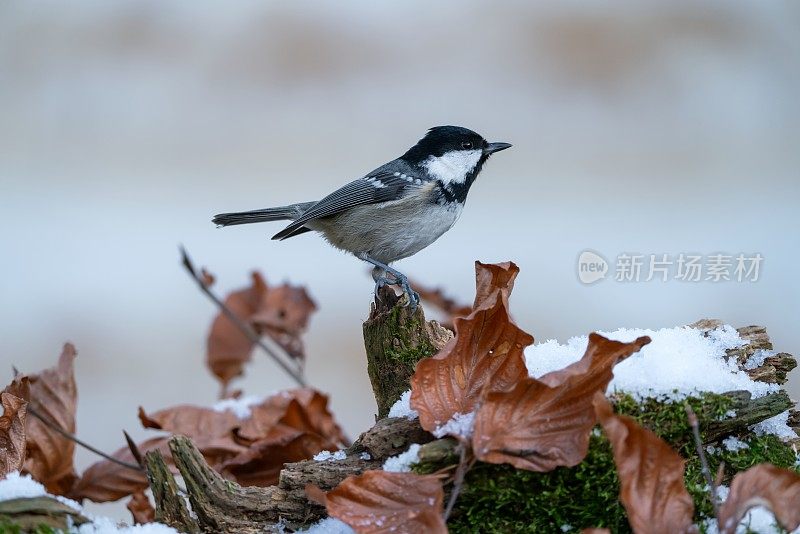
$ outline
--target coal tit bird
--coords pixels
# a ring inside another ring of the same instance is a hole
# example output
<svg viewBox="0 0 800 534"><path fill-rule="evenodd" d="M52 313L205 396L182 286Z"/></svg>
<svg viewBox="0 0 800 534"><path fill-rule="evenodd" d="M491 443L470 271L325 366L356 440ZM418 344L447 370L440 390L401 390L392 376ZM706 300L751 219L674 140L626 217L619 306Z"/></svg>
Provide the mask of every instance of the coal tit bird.
<svg viewBox="0 0 800 534"><path fill-rule="evenodd" d="M282 240L314 230L320 233L335 247L351 253L374 266L373 275L377 288L385 284L399 285L408 296L411 307L416 307L419 297L410 287L407 277L388 264L413 255L432 243L452 227L461 213L469 190L490 155L513 146L503 142L490 143L474 131L458 126L439 126L433 128L402 156L347 184L320 200L252 211L217 214L212 220L218 227L281 220L293 221L274 236L273 240Z"/></svg>

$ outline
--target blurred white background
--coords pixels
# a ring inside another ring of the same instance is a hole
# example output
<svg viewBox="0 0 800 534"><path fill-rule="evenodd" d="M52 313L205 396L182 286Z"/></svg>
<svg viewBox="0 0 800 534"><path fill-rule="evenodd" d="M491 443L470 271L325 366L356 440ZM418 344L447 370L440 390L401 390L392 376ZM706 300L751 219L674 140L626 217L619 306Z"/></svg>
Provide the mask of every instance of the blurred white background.
<svg viewBox="0 0 800 534"><path fill-rule="evenodd" d="M365 266L309 235L279 243L268 240L280 224L215 229L211 214L315 199L406 151L431 125L460 124L515 147L493 158L475 185L461 221L435 245L398 266L411 276L470 302L473 294L473 261L515 260L522 269L512 301L517 321L540 341L621 326L662 327L714 316L737 325L766 324L778 349L800 354L797 215L800 124L800 5L791 1L555 2L336 2L186 2L86 0L82 2L0 2L0 207L5 222L0 235L2 309L0 319L0 366L10 376L11 364L30 372L52 365L66 339L78 346L79 435L109 452L123 444L121 428L141 437L135 408L214 402L219 388L203 365L205 336L215 310L179 267L178 243L218 276L218 292L246 285L251 268L261 268L269 281L307 284L319 307L307 337L310 382L332 395L332 407L352 437L369 426L375 409L365 369L361 330L373 287ZM576 257L588 247L613 260L620 253L760 253L765 257L758 283L604 282L585 287L576 279ZM239 386L251 395L292 385L275 366L258 354ZM79 469L96 459L80 450ZM792 392L800 395L800 376L795 372Z"/></svg>

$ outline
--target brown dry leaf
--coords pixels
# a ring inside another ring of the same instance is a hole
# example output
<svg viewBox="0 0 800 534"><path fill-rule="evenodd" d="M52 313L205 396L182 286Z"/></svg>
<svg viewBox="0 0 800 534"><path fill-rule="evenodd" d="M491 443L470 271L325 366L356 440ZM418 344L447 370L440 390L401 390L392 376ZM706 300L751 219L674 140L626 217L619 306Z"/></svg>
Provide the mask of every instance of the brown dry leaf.
<svg viewBox="0 0 800 534"><path fill-rule="evenodd" d="M606 528L602 528L597 527L593 528L585 528L581 530L581 534L611 534L610 530Z"/></svg>
<svg viewBox="0 0 800 534"><path fill-rule="evenodd" d="M148 415L140 406L139 411L139 417L143 427L167 431L175 435L184 435L192 439L208 463L213 467L244 452L246 448L234 442L234 431L242 422L236 415L229 411L216 411L210 408L187 405L180 405L174 407L163 409Z"/></svg>
<svg viewBox="0 0 800 534"><path fill-rule="evenodd" d="M126 507L131 513L135 524L143 524L150 523L155 521L155 511L144 491L140 491L133 494Z"/></svg>
<svg viewBox="0 0 800 534"><path fill-rule="evenodd" d="M486 391L503 391L512 387L528 375L523 355L523 348L533 343L533 337L521 330L511 319L508 309L508 297L519 268L512 263L486 265L476 262L477 294L474 308L468 317L455 319L455 337L435 356L420 361L411 380L411 406L419 412L420 422L424 429L432 431L448 421L457 413L464 414L471 413Z"/></svg>
<svg viewBox="0 0 800 534"><path fill-rule="evenodd" d="M249 318L259 333L266 334L286 351L293 358L303 360L305 356L304 346L301 336L306 331L311 314L317 309L316 305L302 286L283 285L269 288L267 292L263 295L257 311Z"/></svg>
<svg viewBox="0 0 800 534"><path fill-rule="evenodd" d="M350 476L326 495L326 506L328 514L346 523L360 534L393 532L399 534L447 534L447 529L442 514L443 491L440 479L434 475L421 475L370 470L359 476Z"/></svg>
<svg viewBox="0 0 800 534"><path fill-rule="evenodd" d="M738 524L750 508L757 506L764 506L770 509L783 528L792 533L800 524L800 474L768 464L758 464L735 476L727 499L720 509L720 533L727 534L736 532Z"/></svg>
<svg viewBox="0 0 800 534"><path fill-rule="evenodd" d="M287 284L273 287L269 287L260 273L253 271L251 287L229 293L225 300L226 306L246 323L250 324L260 334L269 336L291 356L300 360L304 359L304 349L301 335L305 332L311 314L316 310L316 306L304 288ZM214 320L208 336L207 349L207 364L212 373L222 382L224 390L232 379L242 374L244 365L250 361L254 344L221 312ZM203 279L209 279L207 272Z"/></svg>
<svg viewBox="0 0 800 534"><path fill-rule="evenodd" d="M28 403L25 399L8 392L4 391L0 394L0 402L4 411L0 417L0 479L12 471L19 471L24 463L26 450L25 423ZM27 377L22 379L27 381Z"/></svg>
<svg viewBox="0 0 800 534"><path fill-rule="evenodd" d="M630 524L635 533L662 533L667 534L691 532L693 528L692 520L694 509L694 504L684 485L684 459L651 431L640 426L631 417L615 415L611 406L602 393L598 391L593 399L597 415L611 444L621 486L620 498L627 512Z"/></svg>
<svg viewBox="0 0 800 534"><path fill-rule="evenodd" d="M261 403L250 408L251 416L242 422L236 433L238 440L245 442L253 442L262 440L272 436L283 427L315 433L336 445L345 445L346 439L341 428L336 422L328 407L328 396L310 388L298 388L280 392L267 398ZM290 406L294 401L299 405L290 410Z"/></svg>
<svg viewBox="0 0 800 534"><path fill-rule="evenodd" d="M94 502L103 502L114 501L143 490L149 486L144 471L137 471L106 460L102 460L93 464L84 471L67 496L76 500L87 498ZM168 445L168 437L161 436L149 439L136 445L142 454L152 450L159 450L167 463L171 463L171 456ZM112 455L116 459L136 465L136 461L128 446L116 450Z"/></svg>
<svg viewBox="0 0 800 534"><path fill-rule="evenodd" d="M213 321L207 340L207 365L212 372L222 383L224 389L230 381L243 373L243 366L250 360L253 347L253 343L224 314L219 313ZM225 299L225 304L230 310L244 321L248 322L250 317L258 310L259 304L267 290L267 286L262 276L255 271L252 275L252 285L248 288L232 292Z"/></svg>
<svg viewBox="0 0 800 534"><path fill-rule="evenodd" d="M173 434L185 435L193 439L197 439L223 437L229 435L233 429L242 423L235 414L229 411L216 411L210 408L201 407L190 405L180 405L163 409L148 415L143 408L139 407L139 419L144 427L167 431Z"/></svg>
<svg viewBox="0 0 800 534"><path fill-rule="evenodd" d="M27 417L26 424L27 457L24 464L24 470L45 486L48 492L62 496L70 489L77 478L73 463L75 443L51 429L36 417ZM75 417L77 401L77 391L73 369L76 352L72 344L64 344L62 353L56 366L29 376L30 384L30 411L34 410L66 432L74 434L76 430Z"/></svg>
<svg viewBox="0 0 800 534"><path fill-rule="evenodd" d="M582 461L588 450L590 433L597 420L592 402L595 392L604 392L613 377L613 368L616 363L637 351L651 340L645 336L630 343L616 342L593 333L589 337L587 348L583 358L564 369L547 375L538 380L534 378L525 378L509 391L489 393L476 413L473 437L473 448L478 459L490 463L508 463L520 469L545 472L560 466L574 466Z"/></svg>
<svg viewBox="0 0 800 534"><path fill-rule="evenodd" d="M327 443L320 435L296 431L292 434L282 436L276 439L272 438L253 443L249 448L237 456L222 463L219 470L221 474L233 477L241 486L260 486L264 487L276 484L281 470L285 463L296 462L308 459L325 449Z"/></svg>

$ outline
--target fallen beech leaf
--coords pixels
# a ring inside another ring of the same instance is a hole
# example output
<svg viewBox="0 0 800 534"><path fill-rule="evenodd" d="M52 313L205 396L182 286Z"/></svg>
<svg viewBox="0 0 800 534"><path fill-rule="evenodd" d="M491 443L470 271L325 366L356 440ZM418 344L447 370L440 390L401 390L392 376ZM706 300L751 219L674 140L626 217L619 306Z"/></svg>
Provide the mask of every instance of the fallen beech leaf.
<svg viewBox="0 0 800 534"><path fill-rule="evenodd" d="M76 500L87 498L94 502L103 502L114 501L144 490L149 486L144 471L137 471L106 460L101 460L88 467L77 481L67 496ZM171 456L168 445L168 437L161 436L149 439L136 445L143 455L149 451L158 449L162 454L167 462L171 464ZM112 455L116 459L130 463L137 464L128 446L116 450Z"/></svg>
<svg viewBox="0 0 800 534"><path fill-rule="evenodd" d="M126 506L131 513L135 524L143 524L150 523L155 521L155 511L144 491L138 491L132 495Z"/></svg>
<svg viewBox="0 0 800 534"><path fill-rule="evenodd" d="M210 408L201 407L190 405L179 405L174 407L163 409L148 415L143 408L139 407L139 419L144 427L167 431L173 434L182 434L194 439L222 437L229 435L231 431L241 423L237 416L229 411L216 411Z"/></svg>
<svg viewBox="0 0 800 534"><path fill-rule="evenodd" d="M620 498L627 512L631 527L635 533L662 533L666 534L691 532L693 528L692 520L694 509L694 504L684 485L684 459L651 431L640 426L631 417L615 415L610 404L602 392L597 392L594 398L594 404L597 415L611 444L621 486Z"/></svg>
<svg viewBox="0 0 800 534"><path fill-rule="evenodd" d="M610 530L606 528L599 528L595 527L597 528L585 528L581 530L581 534L611 534Z"/></svg>
<svg viewBox="0 0 800 534"><path fill-rule="evenodd" d="M519 268L512 263L486 265L476 262L477 294L474 308L467 318L455 318L455 336L437 355L420 361L411 380L411 405L419 414L421 426L430 432L450 420L456 413L465 414L472 412L486 391L505 391L527 376L523 352L524 347L533 343L533 337L521 330L512 320L508 311L508 296Z"/></svg>
<svg viewBox="0 0 800 534"><path fill-rule="evenodd" d="M482 302L490 298L495 291L500 289L508 295L512 292L515 280L519 272L518 266L512 262L504 262L496 264L485 264L476 260L475 264L476 276L476 294L473 306L473 309L477 308Z"/></svg>
<svg viewBox="0 0 800 534"><path fill-rule="evenodd" d="M30 400L30 380L28 376L22 374L18 374L13 379L11 383L3 389L3 392L8 393L29 402Z"/></svg>
<svg viewBox="0 0 800 534"><path fill-rule="evenodd" d="M223 314L219 313L213 321L207 340L207 365L212 372L222 383L224 390L232 379L242 374L244 364L250 361L253 345L250 339L242 333L236 325ZM267 289L265 281L259 273L255 272L252 275L252 285L248 288L232 292L225 299L225 306L245 322L249 322L249 318L257 311L260 302Z"/></svg>
<svg viewBox="0 0 800 534"><path fill-rule="evenodd" d="M291 357L302 360L305 356L301 337L307 327L310 316L316 309L316 305L303 287L287 285L269 287L260 273L253 271L251 287L229 293L225 300L225 305L243 321L251 325L257 333L268 336L285 350ZM206 362L209 368L222 383L224 391L232 379L242 374L244 365L250 361L254 344L221 312L214 320L208 337ZM214 279L210 274L204 272L204 280Z"/></svg>
<svg viewBox="0 0 800 534"><path fill-rule="evenodd" d="M216 411L210 408L187 405L180 405L174 407L163 409L148 415L140 406L139 411L139 417L143 427L167 431L175 435L184 435L192 439L206 460L211 466L216 468L219 464L244 452L246 448L234 442L233 430L241 424L240 419L230 411Z"/></svg>
<svg viewBox="0 0 800 534"><path fill-rule="evenodd" d="M73 461L75 443L48 427L36 417L27 417L26 424L27 457L24 464L24 470L45 486L48 492L62 496L70 489L77 478L74 468ZM29 376L30 384L30 411L35 411L66 432L74 434L76 430L75 415L77 400L77 391L73 369L76 352L72 344L64 344L62 353L56 366Z"/></svg>
<svg viewBox="0 0 800 534"><path fill-rule="evenodd" d="M284 349L293 358L303 360L305 356L304 345L301 337L307 328L311 314L317 309L316 305L303 287L285 284L275 287L270 287L262 297L257 310L250 318L257 331L267 335Z"/></svg>
<svg viewBox="0 0 800 534"><path fill-rule="evenodd" d="M251 416L242 422L236 433L238 440L246 442L256 442L274 435L284 427L318 434L332 444L330 448L336 445L345 445L346 439L341 428L336 422L328 407L328 396L310 388L299 388L284 391L266 398L263 402L250 408ZM299 404L290 409L292 402Z"/></svg>
<svg viewBox="0 0 800 534"><path fill-rule="evenodd" d="M612 369L618 361L637 351L650 340L644 336L631 343L612 341L592 332L585 353L581 360L560 371L547 375L541 379L525 378L509 391L489 393L477 412L473 437L473 448L478 459L490 463L508 463L520 469L542 472L550 471L560 466L572 467L581 462L588 452L590 432L597 420L592 402L595 393L605 391L613 376Z"/></svg>
<svg viewBox="0 0 800 534"><path fill-rule="evenodd" d="M276 484L281 470L285 463L307 460L324 449L327 442L319 435L296 431L291 435L285 435L277 439L268 439L254 443L246 450L237 456L222 463L219 470L221 474L233 477L242 486L260 486L264 487Z"/></svg>
<svg viewBox="0 0 800 534"><path fill-rule="evenodd" d="M757 506L765 506L771 510L782 527L791 533L800 526L800 475L789 470L779 468L770 464L758 464L735 476L727 499L720 508L720 533L731 534L736 532L738 524L750 508Z"/></svg>
<svg viewBox="0 0 800 534"><path fill-rule="evenodd" d="M393 532L399 534L447 534L447 529L442 514L443 490L439 478L433 475L421 475L370 470L359 476L350 476L326 495L326 506L328 514L346 523L360 534Z"/></svg>
<svg viewBox="0 0 800 534"><path fill-rule="evenodd" d="M0 417L0 478L4 477L8 472L20 470L24 462L26 450L25 425L26 414L28 402L24 399L4 391L0 395L0 402L4 411Z"/></svg>

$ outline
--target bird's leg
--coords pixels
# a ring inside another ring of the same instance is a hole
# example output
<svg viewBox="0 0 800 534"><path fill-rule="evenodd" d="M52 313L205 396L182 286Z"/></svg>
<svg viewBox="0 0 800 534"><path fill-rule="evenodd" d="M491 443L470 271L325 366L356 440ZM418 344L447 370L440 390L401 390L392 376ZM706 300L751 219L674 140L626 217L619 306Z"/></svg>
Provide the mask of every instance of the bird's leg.
<svg viewBox="0 0 800 534"><path fill-rule="evenodd" d="M372 272L373 278L376 284L376 295L379 288L389 283L389 279L384 275L389 274L395 279L391 282L400 286L409 299L409 304L413 312L416 308L419 302L419 296L411 287L407 277L395 269L383 263L376 260L365 253L356 255L361 259L375 266Z"/></svg>

